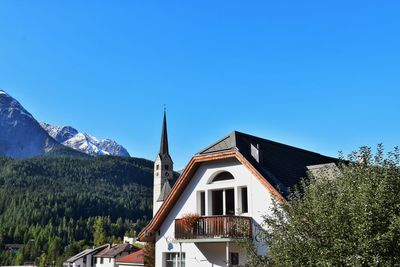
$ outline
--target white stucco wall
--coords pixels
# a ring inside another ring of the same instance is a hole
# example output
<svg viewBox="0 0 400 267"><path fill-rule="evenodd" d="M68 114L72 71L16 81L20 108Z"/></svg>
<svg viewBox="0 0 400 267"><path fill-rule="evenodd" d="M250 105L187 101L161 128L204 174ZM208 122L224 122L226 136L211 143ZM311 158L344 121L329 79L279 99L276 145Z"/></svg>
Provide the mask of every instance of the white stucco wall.
<svg viewBox="0 0 400 267"><path fill-rule="evenodd" d="M101 258L97 258L96 262L95 267L113 267L117 266L114 258L103 258L103 263L99 263L101 262Z"/></svg>
<svg viewBox="0 0 400 267"><path fill-rule="evenodd" d="M75 261L71 264L69 264L69 266L74 267L91 267L92 265L92 259L93 261L93 266L95 266L95 261L96 259L92 256L98 252L96 250L96 252L88 254L84 256L83 256ZM86 264L84 264L84 258L86 258Z"/></svg>
<svg viewBox="0 0 400 267"><path fill-rule="evenodd" d="M160 228L160 233L156 238L156 267L165 267L163 258L164 252L179 252L180 248L179 244L173 243L175 229L174 220L181 218L183 214L190 213L199 212L197 202L197 191L206 191L206 216L211 214L211 210L207 209L208 203L207 190L215 189L234 188L235 192L235 209L239 208L238 194L238 189L244 186L247 186L248 196L248 212L240 215L252 217L257 225L262 223L262 216L269 212L272 205L271 194L250 171L237 160L232 159L228 160L205 163L201 165L193 176L190 182ZM182 243L182 250L186 255L186 266L226 266L225 259L225 255L226 243ZM210 178L220 171L228 171L236 178L232 180L210 183ZM245 261L245 256L235 244L231 242L230 247L230 252L236 252L240 253L239 258L241 264ZM266 247L259 246L259 253L265 253Z"/></svg>
<svg viewBox="0 0 400 267"><path fill-rule="evenodd" d="M83 267L83 258L84 257L80 258L74 262L72 263L72 267Z"/></svg>

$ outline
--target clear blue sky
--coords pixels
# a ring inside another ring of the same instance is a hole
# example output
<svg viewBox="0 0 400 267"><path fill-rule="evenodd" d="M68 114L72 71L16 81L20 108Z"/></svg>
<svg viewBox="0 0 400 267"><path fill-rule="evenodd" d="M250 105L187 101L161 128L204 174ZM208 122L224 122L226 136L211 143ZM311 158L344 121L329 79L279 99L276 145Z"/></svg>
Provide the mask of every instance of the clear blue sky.
<svg viewBox="0 0 400 267"><path fill-rule="evenodd" d="M389 150L400 143L400 1L394 1L198 1L38 1L1 0L0 5L0 87L18 99L37 119L58 125L70 125L101 138L113 138L125 146L133 156L154 159L159 147L163 105L167 105L171 153L177 169L183 167L194 153L232 131L238 130L334 156L340 150L348 152L362 145L374 146L382 141Z"/></svg>

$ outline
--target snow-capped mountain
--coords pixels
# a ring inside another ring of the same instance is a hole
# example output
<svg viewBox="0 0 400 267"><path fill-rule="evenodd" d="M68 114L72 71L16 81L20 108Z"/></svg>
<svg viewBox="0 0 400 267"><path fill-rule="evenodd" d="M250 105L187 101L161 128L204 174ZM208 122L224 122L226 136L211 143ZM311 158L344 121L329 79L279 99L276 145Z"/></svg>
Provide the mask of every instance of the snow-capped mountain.
<svg viewBox="0 0 400 267"><path fill-rule="evenodd" d="M58 126L55 126L42 122L40 124L47 133L57 141L62 144L69 147L82 152L93 156L106 155L110 155L128 157L130 156L127 150L122 146L116 142L112 140L108 139L99 140L95 137L85 133L80 132L74 128L70 126L66 126L62 127Z"/></svg>
<svg viewBox="0 0 400 267"><path fill-rule="evenodd" d="M21 158L39 156L55 148L60 146L54 139L49 136L47 132L43 129L31 114L16 100L4 91L0 89L0 155L3 155L15 158Z"/></svg>
<svg viewBox="0 0 400 267"><path fill-rule="evenodd" d="M60 153L71 155L82 155L80 152L95 156L101 155L130 156L125 148L114 141L109 139L99 140L85 133L81 133L72 127L61 127L55 126L45 123L39 123L19 102L4 91L0 89L0 156L6 156L14 158L24 158L38 156L51 152L60 155Z"/></svg>

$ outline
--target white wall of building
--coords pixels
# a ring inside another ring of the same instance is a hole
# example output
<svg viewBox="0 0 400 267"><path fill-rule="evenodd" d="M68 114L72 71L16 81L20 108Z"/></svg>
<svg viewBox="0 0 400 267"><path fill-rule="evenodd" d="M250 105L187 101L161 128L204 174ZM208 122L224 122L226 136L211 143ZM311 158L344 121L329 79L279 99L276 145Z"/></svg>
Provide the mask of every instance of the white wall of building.
<svg viewBox="0 0 400 267"><path fill-rule="evenodd" d="M114 258L96 258L96 265L94 266L99 267L117 267L116 262ZM103 261L101 264L101 259L103 259Z"/></svg>
<svg viewBox="0 0 400 267"><path fill-rule="evenodd" d="M84 256L84 257L77 259L72 265L72 267L84 267L85 265L87 266L91 266L89 262L89 265L88 265L86 264L88 263L84 264L83 258L86 258L87 261L89 257L91 262L91 257Z"/></svg>
<svg viewBox="0 0 400 267"><path fill-rule="evenodd" d="M208 190L234 188L235 192L235 209L239 208L239 188L246 186L248 193L248 212L240 215L252 217L257 224L262 224L262 216L269 212L272 205L271 194L251 172L238 161L234 159L203 163L197 170L190 182L160 228L160 234L156 236L156 267L165 267L163 259L165 252L180 252L180 245L173 242L175 234L174 231L175 226L174 221L182 217L182 215L189 213L199 213L198 206L198 191L206 191L206 216L211 215L208 206ZM186 266L226 266L224 260L221 261L221 255L225 256L226 243L184 243L182 246L182 252L184 252L186 257ZM234 180L222 181L210 183L210 178L223 171L229 171L235 178ZM230 249L231 252L240 252L239 259L242 264L246 257L235 244L231 242ZM259 252L265 254L266 247L259 246ZM211 265L208 260L213 261ZM238 209L236 214L239 215ZM253 226L253 233L255 232Z"/></svg>
<svg viewBox="0 0 400 267"><path fill-rule="evenodd" d="M96 259L92 256L98 252L96 250L95 252L85 255L79 258L72 263L69 263L68 266L71 267L90 267L95 266L95 261ZM86 264L84 260L84 259L86 259ZM64 266L66 266L65 263ZM93 260L93 265L92 263Z"/></svg>

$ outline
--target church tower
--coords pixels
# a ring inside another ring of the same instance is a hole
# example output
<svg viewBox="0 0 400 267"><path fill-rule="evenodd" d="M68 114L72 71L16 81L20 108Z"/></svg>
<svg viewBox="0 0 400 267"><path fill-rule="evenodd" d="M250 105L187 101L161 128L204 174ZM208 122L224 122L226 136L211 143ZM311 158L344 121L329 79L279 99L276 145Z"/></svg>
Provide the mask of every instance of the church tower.
<svg viewBox="0 0 400 267"><path fill-rule="evenodd" d="M161 139L160 150L155 160L154 169L154 175L153 198L153 216L154 216L168 195L171 191L171 184L173 177L173 162L169 154L168 142L167 127L166 116L166 112L164 111Z"/></svg>

